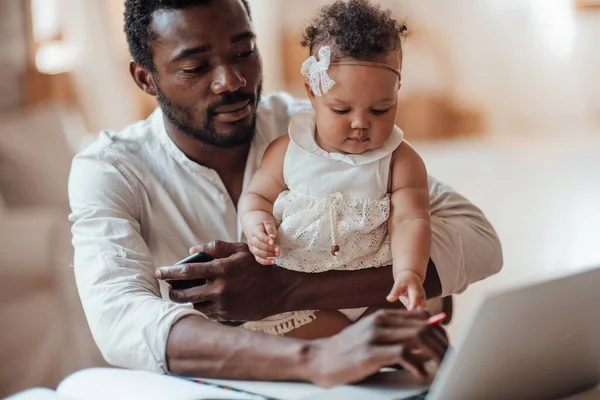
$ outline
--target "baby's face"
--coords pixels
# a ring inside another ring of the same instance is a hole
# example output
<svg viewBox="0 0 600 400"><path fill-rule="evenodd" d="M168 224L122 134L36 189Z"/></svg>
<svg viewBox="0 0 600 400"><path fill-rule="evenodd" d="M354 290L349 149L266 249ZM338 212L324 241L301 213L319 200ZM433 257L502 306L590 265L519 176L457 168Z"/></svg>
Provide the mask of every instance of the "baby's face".
<svg viewBox="0 0 600 400"><path fill-rule="evenodd" d="M331 65L328 71L329 76L337 83L323 96L310 96L315 109L317 129L316 140L320 147L329 152L336 152L348 154L360 154L380 147L385 144L391 135L395 122L400 84L398 75L388 69L370 66L346 65ZM400 70L402 61L400 53L395 52L371 61L383 62Z"/></svg>

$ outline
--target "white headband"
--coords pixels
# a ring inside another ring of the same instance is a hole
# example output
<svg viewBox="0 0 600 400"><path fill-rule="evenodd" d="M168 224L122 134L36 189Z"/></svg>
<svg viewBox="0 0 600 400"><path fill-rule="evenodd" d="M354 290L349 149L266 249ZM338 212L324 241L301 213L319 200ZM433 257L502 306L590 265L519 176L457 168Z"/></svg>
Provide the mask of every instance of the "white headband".
<svg viewBox="0 0 600 400"><path fill-rule="evenodd" d="M331 62L331 50L329 46L324 46L318 51L319 59L318 61L315 56L311 56L302 64L301 73L308 78L309 84L313 92L317 96L321 96L327 93L336 83L328 76L327 71L330 65L351 65L370 66L388 69L398 75L401 80L401 72L397 69L387 64L378 62L355 60L347 60Z"/></svg>

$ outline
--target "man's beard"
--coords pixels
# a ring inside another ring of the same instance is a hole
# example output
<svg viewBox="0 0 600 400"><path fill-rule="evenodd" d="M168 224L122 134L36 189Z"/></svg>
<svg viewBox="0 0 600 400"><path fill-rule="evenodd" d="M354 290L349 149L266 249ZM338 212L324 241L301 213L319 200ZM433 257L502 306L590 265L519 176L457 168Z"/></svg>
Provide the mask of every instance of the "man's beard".
<svg viewBox="0 0 600 400"><path fill-rule="evenodd" d="M194 127L192 124L193 107L186 107L173 103L160 89L156 80L157 100L165 116L170 122L174 126L178 129L185 135L198 141L206 145L221 148L231 148L240 146L251 142L254 136L256 127L256 110L261 97L262 87L262 82L258 87L256 95L239 92L225 92L218 101L210 104L207 108L205 120L201 127ZM218 132L214 124L213 117L217 108L246 101L249 101L252 108L251 121L249 125L241 126L229 133Z"/></svg>

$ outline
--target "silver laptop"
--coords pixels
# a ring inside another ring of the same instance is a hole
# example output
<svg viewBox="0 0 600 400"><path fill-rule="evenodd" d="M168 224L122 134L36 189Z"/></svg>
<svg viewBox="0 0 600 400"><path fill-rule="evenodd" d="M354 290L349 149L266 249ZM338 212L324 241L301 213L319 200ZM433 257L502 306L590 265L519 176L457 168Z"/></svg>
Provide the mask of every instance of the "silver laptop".
<svg viewBox="0 0 600 400"><path fill-rule="evenodd" d="M600 267L576 274L513 289L484 298L469 325L462 330L464 334L453 343L459 350L448 353L428 392L417 395L406 395L408 390L414 391L416 383L406 383L406 372L383 373L357 386L345 386L309 399L332 398L358 399L369 391L373 399L490 400L512 400L561 399L590 389L600 384ZM397 392L392 391L395 385Z"/></svg>
<svg viewBox="0 0 600 400"><path fill-rule="evenodd" d="M577 274L528 285L483 298L469 325L462 330L463 335L452 343L459 351L449 351L427 394L427 385L416 381L405 371L383 372L357 385L349 385L326 390L308 384L225 381L229 386L277 399L336 400L371 399L494 400L514 400L559 399L585 391L600 383L600 266Z"/></svg>
<svg viewBox="0 0 600 400"><path fill-rule="evenodd" d="M465 333L456 343L460 351L451 352L445 360L432 385L427 399L439 400L466 399L557 399L590 389L600 383L600 266L577 274L521 287L490 296L484 299Z"/></svg>

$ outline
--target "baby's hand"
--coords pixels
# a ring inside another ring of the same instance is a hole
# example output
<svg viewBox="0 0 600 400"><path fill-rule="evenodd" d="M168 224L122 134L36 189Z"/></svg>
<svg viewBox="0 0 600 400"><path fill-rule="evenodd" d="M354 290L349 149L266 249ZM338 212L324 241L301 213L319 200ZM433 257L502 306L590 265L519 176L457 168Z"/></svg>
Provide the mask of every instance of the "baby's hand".
<svg viewBox="0 0 600 400"><path fill-rule="evenodd" d="M275 264L275 258L280 255L280 250L278 246L276 246L274 242L277 232L274 221L264 220L258 222L251 231L248 239L249 249L259 263L263 265L271 265Z"/></svg>
<svg viewBox="0 0 600 400"><path fill-rule="evenodd" d="M403 270L396 275L394 285L390 293L387 297L388 302L392 302L399 300L403 303L407 310L424 309L426 305L425 303L426 295L423 286L423 282L420 276L412 270Z"/></svg>

